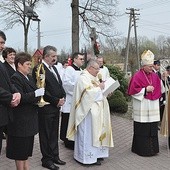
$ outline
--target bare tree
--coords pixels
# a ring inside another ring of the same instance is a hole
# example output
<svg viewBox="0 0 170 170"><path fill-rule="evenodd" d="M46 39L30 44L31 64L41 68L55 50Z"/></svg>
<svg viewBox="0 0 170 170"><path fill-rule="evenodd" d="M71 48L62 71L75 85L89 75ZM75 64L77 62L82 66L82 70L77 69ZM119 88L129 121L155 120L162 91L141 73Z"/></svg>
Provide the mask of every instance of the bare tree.
<svg viewBox="0 0 170 170"><path fill-rule="evenodd" d="M30 24L30 22L32 18L27 16L26 11L24 13L24 7L26 7L32 10L36 9L37 7L40 3L49 4L49 5L53 3L54 0L53 1L51 0L1 0L0 7L0 16L4 23L5 23L5 28L3 29L9 29L13 28L16 24L20 24L23 26L24 30L24 49L27 53L28 43L28 35Z"/></svg>
<svg viewBox="0 0 170 170"><path fill-rule="evenodd" d="M72 53L80 51L79 50L79 0L72 0L71 6L72 10Z"/></svg>
<svg viewBox="0 0 170 170"><path fill-rule="evenodd" d="M118 17L116 9L117 5L117 0L80 0L82 1L76 0L72 0L71 6L72 8L72 14L76 14L72 15L72 23L75 25L72 25L72 32L74 33L72 36L72 51L74 52L79 49L79 23L80 23L82 33L88 40L87 34L89 37L89 34L92 28L96 28L96 33L105 36L109 37L114 35L114 20ZM77 13L79 16L74 17ZM78 19L79 22L77 22Z"/></svg>

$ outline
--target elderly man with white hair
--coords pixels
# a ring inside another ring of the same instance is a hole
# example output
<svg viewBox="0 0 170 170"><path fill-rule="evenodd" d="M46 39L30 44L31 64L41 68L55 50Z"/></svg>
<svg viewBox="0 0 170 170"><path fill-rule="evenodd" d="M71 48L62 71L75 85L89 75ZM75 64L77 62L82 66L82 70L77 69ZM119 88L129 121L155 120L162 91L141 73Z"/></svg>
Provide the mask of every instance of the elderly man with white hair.
<svg viewBox="0 0 170 170"><path fill-rule="evenodd" d="M107 98L103 96L102 89L104 89L104 82L99 82L97 75L100 69L99 65L96 60L91 59L87 64L86 68L81 74L76 83L74 90L71 109L70 114L68 127L67 134L68 139L75 141L74 150L74 159L80 163L87 165L92 165L93 164L97 165L101 165L101 160L109 156L109 147L113 147L113 143L111 123L109 106L108 103Z"/></svg>

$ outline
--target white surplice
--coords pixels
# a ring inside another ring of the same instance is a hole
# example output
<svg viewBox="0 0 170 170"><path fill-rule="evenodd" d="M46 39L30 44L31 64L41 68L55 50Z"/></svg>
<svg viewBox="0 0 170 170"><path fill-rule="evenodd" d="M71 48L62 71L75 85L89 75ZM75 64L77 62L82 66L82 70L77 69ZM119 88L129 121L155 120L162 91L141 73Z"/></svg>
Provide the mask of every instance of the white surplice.
<svg viewBox="0 0 170 170"><path fill-rule="evenodd" d="M139 122L143 122L141 123L148 122L156 122L160 121L159 104L159 99L155 100L151 100L147 99L144 98L145 88L143 88L140 92L134 95L132 95L133 99L132 97L133 105L133 114L132 114L134 121Z"/></svg>
<svg viewBox="0 0 170 170"><path fill-rule="evenodd" d="M72 100L73 95L74 87L76 83L78 78L80 75L82 71L75 70L72 66L68 66L65 70L65 71L62 78L63 87L66 93L66 99L65 103L62 107L61 111L64 113L69 113L70 111Z"/></svg>

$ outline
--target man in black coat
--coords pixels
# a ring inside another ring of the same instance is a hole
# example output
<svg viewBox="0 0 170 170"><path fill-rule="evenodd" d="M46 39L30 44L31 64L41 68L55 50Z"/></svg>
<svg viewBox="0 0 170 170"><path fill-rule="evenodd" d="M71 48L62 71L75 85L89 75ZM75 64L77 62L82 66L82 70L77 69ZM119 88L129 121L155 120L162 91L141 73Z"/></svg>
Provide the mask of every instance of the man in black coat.
<svg viewBox="0 0 170 170"><path fill-rule="evenodd" d="M9 120L12 120L12 107L16 107L19 104L21 96L20 93L18 93L16 88L11 84L10 79L2 62L0 62L0 151L1 153L2 144L3 132L4 126L8 124ZM2 51L5 47L6 36L5 36L4 32L0 31L0 52L2 52Z"/></svg>
<svg viewBox="0 0 170 170"><path fill-rule="evenodd" d="M160 60L154 60L153 69L153 70L159 77L161 79L160 66Z"/></svg>
<svg viewBox="0 0 170 170"><path fill-rule="evenodd" d="M43 107L40 107L38 112L39 122L39 131L40 147L42 155L42 166L48 168L48 169L57 170L60 168L54 164L64 165L66 164L64 161L60 160L59 156L58 139L59 123L60 107L64 104L66 95L64 90L62 86L62 82L57 70L53 65L56 63L57 59L57 50L55 47L51 46L46 46L43 51L43 56L42 63L44 67L45 71L45 91L44 98L45 102L49 103ZM33 76L34 80L37 80L36 73L38 67L36 66L33 70Z"/></svg>

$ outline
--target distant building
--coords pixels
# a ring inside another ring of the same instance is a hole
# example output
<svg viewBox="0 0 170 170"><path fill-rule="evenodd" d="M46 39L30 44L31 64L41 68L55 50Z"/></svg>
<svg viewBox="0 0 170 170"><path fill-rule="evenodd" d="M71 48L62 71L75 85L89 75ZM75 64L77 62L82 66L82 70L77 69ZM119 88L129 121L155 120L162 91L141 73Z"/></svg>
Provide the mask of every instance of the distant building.
<svg viewBox="0 0 170 170"><path fill-rule="evenodd" d="M32 58L32 67L33 67L38 64L41 63L43 54L43 49L37 49L33 55Z"/></svg>

